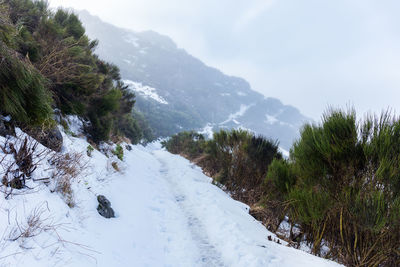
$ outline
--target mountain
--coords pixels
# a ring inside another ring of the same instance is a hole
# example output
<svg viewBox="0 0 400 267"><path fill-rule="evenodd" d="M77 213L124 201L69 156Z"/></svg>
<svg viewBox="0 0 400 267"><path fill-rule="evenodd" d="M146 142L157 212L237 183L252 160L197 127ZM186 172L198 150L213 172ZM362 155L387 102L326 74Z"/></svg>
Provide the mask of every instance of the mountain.
<svg viewBox="0 0 400 267"><path fill-rule="evenodd" d="M214 68L208 66L179 47L168 37L152 31L137 32L120 28L104 22L99 18L91 15L86 11L80 11L79 16L84 24L89 37L99 39L99 45L96 51L102 58L115 64L120 68L122 77L126 83L136 92L136 109L142 113L149 123L156 136L167 136L185 130L216 130L220 128L244 128L274 139L278 139L282 148L289 149L298 134L298 128L308 119L304 116L294 107L282 104L278 99L265 97L261 94L252 90L248 82L242 78L229 76Z"/></svg>

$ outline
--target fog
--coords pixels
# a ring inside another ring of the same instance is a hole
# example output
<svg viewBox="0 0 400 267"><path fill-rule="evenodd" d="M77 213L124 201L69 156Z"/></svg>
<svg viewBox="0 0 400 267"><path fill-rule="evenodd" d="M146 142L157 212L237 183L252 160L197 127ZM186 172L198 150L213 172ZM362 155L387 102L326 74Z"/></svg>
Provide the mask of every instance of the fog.
<svg viewBox="0 0 400 267"><path fill-rule="evenodd" d="M267 96L277 97L284 103L296 106L307 116L318 119L328 106L341 107L354 106L359 113L378 112L389 107L400 112L400 32L399 1L342 0L330 1L307 0L303 1L291 0L236 0L172 0L168 1L158 0L116 0L112 1L96 0L51 0L49 4L53 7L61 6L84 9L108 22L118 26L138 31L150 29L169 36L181 47L211 66L221 69L224 73L242 77L248 80L253 88Z"/></svg>

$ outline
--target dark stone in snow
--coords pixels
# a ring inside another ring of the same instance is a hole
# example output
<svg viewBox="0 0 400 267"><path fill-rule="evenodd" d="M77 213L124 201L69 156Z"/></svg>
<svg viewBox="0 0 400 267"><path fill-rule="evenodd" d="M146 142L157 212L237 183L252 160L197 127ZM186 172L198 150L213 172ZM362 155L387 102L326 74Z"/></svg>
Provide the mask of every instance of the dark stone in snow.
<svg viewBox="0 0 400 267"><path fill-rule="evenodd" d="M60 152L62 147L63 142L63 138L61 133L57 127L55 127L55 128L48 131L46 138L43 138L41 143L47 147L57 152Z"/></svg>
<svg viewBox="0 0 400 267"><path fill-rule="evenodd" d="M4 136L11 135L15 136L15 133L13 125L11 123L4 120L3 120L1 116L0 117L0 136Z"/></svg>
<svg viewBox="0 0 400 267"><path fill-rule="evenodd" d="M39 127L35 127L35 128L28 130L27 129L27 133L37 140L38 142L47 147L57 152L60 152L63 144L63 138L61 133L57 127L47 130L43 130Z"/></svg>
<svg viewBox="0 0 400 267"><path fill-rule="evenodd" d="M132 149L132 147L130 145L126 145L126 149L129 151L133 150Z"/></svg>
<svg viewBox="0 0 400 267"><path fill-rule="evenodd" d="M5 125L3 121L1 119L0 122L0 135L2 136L6 136L7 134L7 130Z"/></svg>
<svg viewBox="0 0 400 267"><path fill-rule="evenodd" d="M115 217L114 211L111 207L111 203L110 202L106 197L102 195L98 195L97 198L99 204L97 208L97 210L101 216L105 217L106 218L111 218Z"/></svg>

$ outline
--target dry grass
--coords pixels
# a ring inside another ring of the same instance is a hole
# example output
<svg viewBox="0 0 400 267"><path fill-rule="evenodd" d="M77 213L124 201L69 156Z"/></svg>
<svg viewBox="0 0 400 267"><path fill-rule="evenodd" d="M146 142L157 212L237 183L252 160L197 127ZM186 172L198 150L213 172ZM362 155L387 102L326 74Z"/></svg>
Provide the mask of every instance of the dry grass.
<svg viewBox="0 0 400 267"><path fill-rule="evenodd" d="M111 164L115 171L120 172L120 169L117 162L113 161L115 162L112 162Z"/></svg>
<svg viewBox="0 0 400 267"><path fill-rule="evenodd" d="M34 182L39 181L47 183L54 183L53 191L60 192L67 204L71 207L75 206L71 184L73 180L79 176L89 164L84 158L82 153L73 152L69 153L57 153L45 148L39 149L39 143L32 138L29 138L21 134L15 138L9 138L5 140L3 144L0 144L0 148L4 155L0 160L0 171L1 183L4 187L1 191L5 193L7 198L13 194L17 194L28 193L23 191L17 193L12 190L19 189L33 189L26 186L26 180L31 179L33 172L37 169L39 165L45 163L47 158L51 166L50 170L54 169L49 177L33 179Z"/></svg>
<svg viewBox="0 0 400 267"><path fill-rule="evenodd" d="M99 252L94 250L87 246L79 243L67 241L68 240L63 239L59 233L60 230L71 230L66 223L55 223L53 218L50 215L50 210L47 202L43 202L33 209L28 216L23 219L17 220L17 213L15 213L16 218L15 219L14 227L12 227L10 231L5 231L1 240L5 242L0 243L4 249L7 240L13 242L18 240L20 249L35 249L37 244L40 249L46 249L50 247L55 247L54 252L60 251L64 249L70 250L69 246L73 246L79 248L79 253L93 259L97 265L97 260L94 255L99 254ZM48 243L42 246L40 241L36 240L32 243L25 243L31 239L44 233L49 235L46 239L47 241L49 237L54 238L54 242ZM21 255L22 258L24 253L22 250L8 255L1 255L0 260L12 256Z"/></svg>
<svg viewBox="0 0 400 267"><path fill-rule="evenodd" d="M10 233L9 238L10 241L15 241L20 239L24 239L36 236L43 232L50 231L55 231L59 225L55 225L49 216L45 217L44 215L49 211L46 203L44 203L33 209L31 213L27 216L26 221L20 222L15 218L16 226Z"/></svg>
<svg viewBox="0 0 400 267"><path fill-rule="evenodd" d="M3 172L0 174L2 178L1 181L2 185L5 186L5 190L6 198L13 193L13 189L22 189L26 188L26 180L31 179L33 173L41 163L41 162L52 152L46 149L39 149L38 147L39 143L35 140L22 135L21 135L16 138L7 138L0 146L0 148L5 155L0 160L0 166ZM39 179L40 180L45 181L49 178ZM11 155L14 160L9 160Z"/></svg>
<svg viewBox="0 0 400 267"><path fill-rule="evenodd" d="M82 153L72 152L74 153L68 153L62 154L58 153L54 154L50 161L51 165L55 166L51 177L55 184L54 191L61 193L68 206L72 207L76 206L73 197L73 192L71 186L73 180L75 179L84 171L88 164L88 162L84 160Z"/></svg>

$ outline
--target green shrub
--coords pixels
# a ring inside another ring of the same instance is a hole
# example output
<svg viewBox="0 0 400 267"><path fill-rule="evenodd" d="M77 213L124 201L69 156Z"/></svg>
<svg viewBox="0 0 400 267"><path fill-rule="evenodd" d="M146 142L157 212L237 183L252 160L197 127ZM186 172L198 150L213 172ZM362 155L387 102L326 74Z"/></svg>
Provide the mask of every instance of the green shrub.
<svg viewBox="0 0 400 267"><path fill-rule="evenodd" d="M191 131L192 132L182 132L172 136L171 138L166 141L162 141L162 146L170 152L174 154L184 154L193 159L203 153L203 149L205 144L205 140L204 136L195 132Z"/></svg>
<svg viewBox="0 0 400 267"><path fill-rule="evenodd" d="M112 151L112 153L118 157L118 159L122 160L121 161L123 160L124 152L122 146L119 144L117 144L115 150Z"/></svg>
<svg viewBox="0 0 400 267"><path fill-rule="evenodd" d="M144 137L143 131L141 129L137 122L133 117L131 114L126 114L117 119L116 123L118 127L116 128L118 129L117 134L119 133L121 135L125 136L131 140L132 144L136 144L140 142Z"/></svg>
<svg viewBox="0 0 400 267"><path fill-rule="evenodd" d="M292 169L292 167L287 160L281 159L274 159L269 166L268 171L265 182L265 186L273 186L273 191L286 196L292 189L296 182L296 178ZM269 189L265 189L272 193Z"/></svg>
<svg viewBox="0 0 400 267"><path fill-rule="evenodd" d="M217 182L221 183L234 197L247 203L252 204L260 200L260 197L263 193L263 181L270 163L275 159L281 159L282 157L278 150L278 144L261 136L256 136L249 132L242 130L236 130L228 131L222 130L214 134L213 139L206 141L202 135L194 132L183 132L175 135L162 143L165 148L172 153L181 154L192 160L195 160L204 170L215 178Z"/></svg>
<svg viewBox="0 0 400 267"><path fill-rule="evenodd" d="M155 140L155 135L147 120L146 119L143 114L134 109L132 113L132 115L135 121L135 124L140 129L142 137L140 138L142 139L146 142L150 142L154 140ZM130 138L132 143L135 144L135 138L131 138L126 134L128 138ZM139 135L135 129L135 136ZM136 126L134 127L136 130Z"/></svg>
<svg viewBox="0 0 400 267"><path fill-rule="evenodd" d="M90 158L91 157L94 150L94 148L90 145L88 145L87 148L87 154Z"/></svg>
<svg viewBox="0 0 400 267"><path fill-rule="evenodd" d="M400 120L392 117L387 113L382 114L380 118L367 117L364 121L358 122L354 111L331 110L324 115L321 125L305 125L302 130L300 139L296 141L292 149L289 162L272 162L265 182L271 182L278 191L285 197L282 201L290 202L289 217L300 226L306 239L312 246L314 253L320 255L323 242L330 250L328 256L349 266L392 266L399 265L400 242L399 213L400 196L399 192L400 166L398 162L400 151Z"/></svg>
<svg viewBox="0 0 400 267"><path fill-rule="evenodd" d="M52 115L52 110L51 105L52 101L50 92L46 88L47 84L46 80L33 66L19 58L10 50L2 44L0 44L0 110L11 115L14 120L24 123L31 124L41 124L45 121L51 119Z"/></svg>
<svg viewBox="0 0 400 267"><path fill-rule="evenodd" d="M98 42L90 40L85 34L85 30L77 15L67 10L59 9L54 12L49 10L47 1L17 0L0 2L0 58L1 62L0 75L0 112L9 114L18 122L29 124L39 124L52 117L52 106L60 109L63 114L75 114L90 121L85 130L95 142L106 141L114 135L127 135L132 138L134 143L141 139L142 132L135 120L130 118L135 100L135 95L122 83L118 68L114 65L101 60L93 53Z"/></svg>

